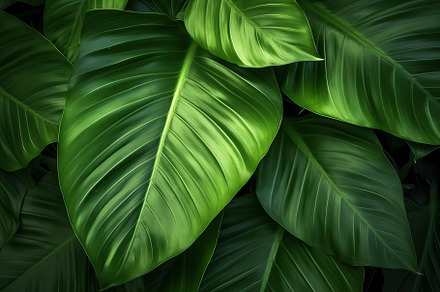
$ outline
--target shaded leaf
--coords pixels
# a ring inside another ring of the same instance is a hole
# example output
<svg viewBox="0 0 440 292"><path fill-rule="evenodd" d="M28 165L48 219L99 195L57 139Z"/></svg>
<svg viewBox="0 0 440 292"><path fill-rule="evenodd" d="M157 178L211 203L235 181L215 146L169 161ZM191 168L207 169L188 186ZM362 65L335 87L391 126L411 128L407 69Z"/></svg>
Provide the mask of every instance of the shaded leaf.
<svg viewBox="0 0 440 292"><path fill-rule="evenodd" d="M129 1L131 7L135 7L138 9L132 9L138 11L153 11L169 15L172 19L176 19L176 17L182 10L188 1L189 0L135 0L133 1ZM143 10L137 10L141 8Z"/></svg>
<svg viewBox="0 0 440 292"><path fill-rule="evenodd" d="M321 62L309 62L290 65L280 72L280 77L284 78L281 89L298 104L316 113L360 126L381 129L404 139L427 144L440 144L440 86L438 81L440 77L440 0L415 0L401 1L361 0L357 1L345 0L320 1L300 0L300 4L307 14L317 41L318 51L325 60Z"/></svg>
<svg viewBox="0 0 440 292"><path fill-rule="evenodd" d="M295 1L287 0L255 0L251 1L237 0L191 0L188 5L184 19L186 27L189 33L198 44L215 55L225 60L244 67L263 67L281 65L301 61L313 61L320 60L315 48L311 31L305 14Z"/></svg>
<svg viewBox="0 0 440 292"><path fill-rule="evenodd" d="M423 158L431 153L436 150L440 148L440 145L430 145L417 143L409 141L407 141L407 143L411 149L414 155L414 159L417 160Z"/></svg>
<svg viewBox="0 0 440 292"><path fill-rule="evenodd" d="M371 130L360 128L332 120L310 115L299 119L285 119L282 127L269 152L263 160L258 173L257 195L268 214L290 232L310 245L321 249L343 261L356 266L372 266L404 268L413 271L417 270L416 257L404 208L402 188L396 172L383 153L381 145Z"/></svg>
<svg viewBox="0 0 440 292"><path fill-rule="evenodd" d="M13 171L24 167L50 143L57 140L59 124L67 92L67 84L71 71L71 65L51 44L38 33L14 17L0 10L0 146L0 167L8 171Z"/></svg>
<svg viewBox="0 0 440 292"><path fill-rule="evenodd" d="M181 25L160 14L111 11L93 11L86 14L83 31L81 51L70 82L70 93L61 124L58 163L61 186L71 220L78 236L96 269L104 288L131 280L148 272L163 262L187 249L250 177L260 160L267 151L279 127L282 102L272 70L245 70L219 60L200 48L189 38Z"/></svg>

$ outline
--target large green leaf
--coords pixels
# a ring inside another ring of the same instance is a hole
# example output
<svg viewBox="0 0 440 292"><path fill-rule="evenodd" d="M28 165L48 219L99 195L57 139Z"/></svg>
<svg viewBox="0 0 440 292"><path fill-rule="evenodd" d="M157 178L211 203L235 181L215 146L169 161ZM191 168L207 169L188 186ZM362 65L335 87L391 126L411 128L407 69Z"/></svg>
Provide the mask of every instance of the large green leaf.
<svg viewBox="0 0 440 292"><path fill-rule="evenodd" d="M128 0L47 0L44 13L44 30L45 34L70 60L75 61L77 57L80 40L80 34L85 12L90 9L124 9L125 6Z"/></svg>
<svg viewBox="0 0 440 292"><path fill-rule="evenodd" d="M15 234L19 226L19 214L23 199L29 185L29 183L19 175L12 173L8 173L0 170L0 249L7 241L11 237Z"/></svg>
<svg viewBox="0 0 440 292"><path fill-rule="evenodd" d="M417 275L401 270L384 270L385 283L383 289L385 291L416 292L437 291L440 287L440 209L438 201L438 191L436 187L432 187L431 192L429 205L422 207L408 200L405 203L412 234L414 239L415 246L419 260L420 271L421 275Z"/></svg>
<svg viewBox="0 0 440 292"><path fill-rule="evenodd" d="M320 60L315 48L311 31L305 14L295 1L289 0L255 0L251 1L239 0L191 0L188 5L184 18L186 27L190 35L204 48L227 61L246 67L263 67L288 64L294 62Z"/></svg>
<svg viewBox="0 0 440 292"><path fill-rule="evenodd" d="M115 287L113 291L120 292L142 292L146 291L151 292L175 292L177 291L194 292L198 291L199 286L205 271L211 259L216 247L220 227L222 220L223 212L214 219L200 237L195 241L193 245L180 255L167 261L151 272L144 276L136 279L123 285Z"/></svg>
<svg viewBox="0 0 440 292"><path fill-rule="evenodd" d="M344 261L353 265L379 266L393 268L404 268L413 271L417 271L417 262L404 207L402 188L397 173L384 155L381 145L371 130L360 128L332 120L310 115L299 119L286 119L267 156L263 159L258 174L257 195L268 214L294 235L314 247L320 248Z"/></svg>
<svg viewBox="0 0 440 292"><path fill-rule="evenodd" d="M181 11L189 0L135 0L133 1L129 1L131 7L142 7L141 4L145 6L150 10L162 13L169 15L172 19L176 19L176 17ZM141 11L136 9L134 10Z"/></svg>
<svg viewBox="0 0 440 292"><path fill-rule="evenodd" d="M24 200L20 216L21 225L17 232L0 251L0 290L5 292L30 291L36 292L61 291L97 291L96 283L91 266L84 251L75 236L67 218L64 203L58 185L56 174L50 173L43 178L41 182L27 193Z"/></svg>
<svg viewBox="0 0 440 292"><path fill-rule="evenodd" d="M320 1L300 0L299 4L305 9L317 41L318 51L324 58L324 62L309 62L287 66L280 76L284 80L281 87L287 95L300 105L316 113L361 126L381 129L408 140L430 144L440 144L440 49L440 0L390 0L386 1L378 0L326 0Z"/></svg>
<svg viewBox="0 0 440 292"><path fill-rule="evenodd" d="M319 250L308 246L288 233L265 213L254 194L249 194L233 200L225 209L224 219L218 244L212 260L203 278L200 291L299 291L362 291L363 273L363 268L352 267L341 262Z"/></svg>
<svg viewBox="0 0 440 292"><path fill-rule="evenodd" d="M0 10L0 145L0 168L11 171L25 167L29 161L39 154L47 144L57 140L59 122L64 104L67 91L67 84L71 71L71 65L51 44L38 33L16 18Z"/></svg>
<svg viewBox="0 0 440 292"><path fill-rule="evenodd" d="M171 20L167 16L154 13L138 13L114 11L93 11L86 14L83 31L82 48L70 82L70 93L61 124L58 162L61 186L73 226L95 267L104 287L125 282L148 272L161 263L187 249L248 179L271 144L280 124L282 102L272 70L246 70L221 61L198 47L187 35L182 25Z"/></svg>

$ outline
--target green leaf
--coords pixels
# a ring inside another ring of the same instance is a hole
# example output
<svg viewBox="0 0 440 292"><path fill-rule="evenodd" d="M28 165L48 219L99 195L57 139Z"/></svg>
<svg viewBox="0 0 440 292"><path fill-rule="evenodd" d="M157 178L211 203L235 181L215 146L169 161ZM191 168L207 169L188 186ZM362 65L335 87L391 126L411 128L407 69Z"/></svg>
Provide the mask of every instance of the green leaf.
<svg viewBox="0 0 440 292"><path fill-rule="evenodd" d="M17 232L0 251L0 290L4 292L29 291L41 292L54 291L96 291L93 270L80 244L76 238L71 228L67 217L63 200L58 185L56 174L50 173L43 178L41 182L27 193L24 200L20 216L21 220L21 226Z"/></svg>
<svg viewBox="0 0 440 292"><path fill-rule="evenodd" d="M299 119L286 119L267 156L263 159L258 174L257 195L268 214L295 236L301 239L311 246L319 248L343 261L356 266L376 266L394 268L403 268L413 271L417 271L417 262L404 207L402 188L397 173L384 155L381 145L372 131L316 116L310 116Z"/></svg>
<svg viewBox="0 0 440 292"><path fill-rule="evenodd" d="M85 12L91 9L124 9L128 0L47 0L44 13L44 32L48 39L52 41L67 58L72 61L75 61L77 57L80 40L80 35Z"/></svg>
<svg viewBox="0 0 440 292"><path fill-rule="evenodd" d="M131 280L148 272L163 262L188 248L249 178L268 149L279 127L283 103L272 70L246 70L221 61L198 47L187 35L183 27L162 14L112 11L93 11L86 14L83 31L81 50L70 83L70 93L61 124L58 162L61 186L71 220L75 230L96 269L104 288Z"/></svg>
<svg viewBox="0 0 440 292"><path fill-rule="evenodd" d="M440 145L430 145L417 143L409 141L407 141L407 143L414 155L414 159L417 160L421 159L425 157L434 151L438 149L440 149Z"/></svg>
<svg viewBox="0 0 440 292"><path fill-rule="evenodd" d="M25 3L32 6L39 6L45 4L45 0L17 0L15 1Z"/></svg>
<svg viewBox="0 0 440 292"><path fill-rule="evenodd" d="M191 0L188 5L184 18L186 27L189 33L198 44L213 54L225 60L243 67L263 67L281 65L301 61L312 61L321 60L316 51L311 31L305 14L295 1L289 0L255 0L251 1L237 0Z"/></svg>
<svg viewBox="0 0 440 292"><path fill-rule="evenodd" d="M149 10L155 11L160 13L164 13L168 15L173 19L176 19L176 17L182 10L188 1L189 0L137 0L133 1L129 1L132 6L141 7L141 5L145 6L149 8ZM136 10L139 11L141 10Z"/></svg>
<svg viewBox="0 0 440 292"><path fill-rule="evenodd" d="M352 267L341 262L319 250L310 247L291 235L266 215L254 194L249 194L233 200L226 208L218 244L212 260L202 281L200 291L340 291L362 291L362 285L364 274L363 268Z"/></svg>
<svg viewBox="0 0 440 292"><path fill-rule="evenodd" d="M19 226L19 214L23 199L29 185L27 181L18 174L5 172L0 169L0 250L6 242L15 234Z"/></svg>
<svg viewBox="0 0 440 292"><path fill-rule="evenodd" d="M439 276L440 272L440 211L438 199L438 191L436 187L432 187L430 193L430 201L428 206L422 207L409 200L405 201L406 208L417 254L419 259L420 275L416 275L403 270L383 270L385 281L383 291L398 291L402 292L406 291L410 292L421 291L419 292L436 291L440 286L440 280Z"/></svg>
<svg viewBox="0 0 440 292"><path fill-rule="evenodd" d="M57 140L59 124L67 92L67 84L71 71L71 64L57 51L55 47L38 33L16 18L0 10L0 145L0 167L10 172L24 167L50 143Z"/></svg>
<svg viewBox="0 0 440 292"><path fill-rule="evenodd" d="M0 0L0 9L2 9L2 10L8 7L16 1L13 0Z"/></svg>
<svg viewBox="0 0 440 292"><path fill-rule="evenodd" d="M357 1L345 0L323 1L300 0L300 4L307 14L317 41L318 50L325 62L309 62L290 65L280 72L283 91L299 105L318 114L360 126L381 129L404 139L427 144L440 144L440 82L440 23L439 19L440 0L417 0L399 1L361 0Z"/></svg>
<svg viewBox="0 0 440 292"><path fill-rule="evenodd" d="M151 292L156 292L197 291L204 273L211 259L216 247L220 227L222 220L223 212L214 219L200 237L196 240L192 246L179 256L171 259L143 277L138 278L121 286L117 286L114 291L121 292L142 292L146 291Z"/></svg>

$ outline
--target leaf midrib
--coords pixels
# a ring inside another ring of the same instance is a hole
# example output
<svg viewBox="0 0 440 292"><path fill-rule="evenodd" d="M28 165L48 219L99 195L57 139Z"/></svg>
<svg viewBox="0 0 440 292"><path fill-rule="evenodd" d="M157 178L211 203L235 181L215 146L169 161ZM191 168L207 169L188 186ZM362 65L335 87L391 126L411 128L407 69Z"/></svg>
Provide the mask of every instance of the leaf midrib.
<svg viewBox="0 0 440 292"><path fill-rule="evenodd" d="M341 19L336 15L321 4L316 3L312 3L306 0L299 0L301 4L311 10L316 14L339 30L348 35L359 43L372 51L378 55L389 63L400 72L404 75L420 89L429 98L436 101L433 95L422 86L417 79L395 60L387 55L384 51L372 42L360 32L356 30L353 26Z"/></svg>
<svg viewBox="0 0 440 292"><path fill-rule="evenodd" d="M321 174L336 191L338 194L351 209L361 220L374 234L392 253L394 248L388 245L387 241L382 238L364 217L359 212L354 205L353 206L344 193L330 177L318 161L315 159L313 154L307 144L302 138L301 136L292 126L285 130L287 134L292 141L301 151L313 164L318 170Z"/></svg>
<svg viewBox="0 0 440 292"><path fill-rule="evenodd" d="M275 238L274 242L272 244L271 250L268 259L268 263L266 267L262 282L260 291L262 292L265 291L267 286L274 262L279 249L279 247L283 238L284 233L284 229L280 227L278 227Z"/></svg>
<svg viewBox="0 0 440 292"><path fill-rule="evenodd" d="M45 117L19 100L9 93L2 87L0 87L0 96L2 96L10 100L22 108L26 111L30 112L32 115L36 116L40 119L52 124L58 126L58 123Z"/></svg>

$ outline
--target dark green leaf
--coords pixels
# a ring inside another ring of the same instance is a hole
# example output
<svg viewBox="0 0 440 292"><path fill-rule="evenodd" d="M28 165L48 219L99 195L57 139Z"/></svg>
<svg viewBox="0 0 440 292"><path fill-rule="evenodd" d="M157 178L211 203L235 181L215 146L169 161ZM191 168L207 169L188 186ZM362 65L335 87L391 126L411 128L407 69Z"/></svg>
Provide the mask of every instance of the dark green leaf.
<svg viewBox="0 0 440 292"><path fill-rule="evenodd" d="M295 1L289 0L255 0L251 1L237 0L191 0L188 5L184 20L189 33L202 47L221 58L244 67L262 67L282 65L294 62L320 60L315 48L312 34L305 14Z"/></svg>
<svg viewBox="0 0 440 292"><path fill-rule="evenodd" d="M423 158L428 155L434 151L438 149L440 149L440 145L430 145L417 143L409 141L407 141L408 144L412 151L414 155L414 159L417 160Z"/></svg>
<svg viewBox="0 0 440 292"><path fill-rule="evenodd" d="M176 17L182 10L188 1L189 0L135 0L133 1L129 1L130 7L137 7L136 11L153 11L168 14L172 19L176 19ZM142 9L144 10L138 10L142 5L148 8L148 10Z"/></svg>
<svg viewBox="0 0 440 292"><path fill-rule="evenodd" d="M404 207L402 188L397 173L384 155L381 145L371 130L360 128L332 120L310 115L299 119L285 119L282 127L269 152L261 164L258 176L257 195L268 214L294 235L310 245L321 249L352 265L405 268L413 271L417 271L417 262Z"/></svg>
<svg viewBox="0 0 440 292"><path fill-rule="evenodd" d="M163 262L187 249L250 177L260 160L267 151L278 129L281 118L281 99L272 70L246 70L221 61L199 48L187 35L183 27L166 16L155 13L138 13L114 11L93 11L86 14L80 54L71 78L69 99L64 112L60 133L58 164L61 185L70 217L77 234L95 267L104 287L120 284L145 274Z"/></svg>
<svg viewBox="0 0 440 292"><path fill-rule="evenodd" d="M325 62L309 62L290 65L280 75L284 80L281 87L287 95L300 105L316 113L361 126L381 129L404 139L427 144L440 144L440 49L440 1L436 0L384 0L340 0L322 1L300 0L299 4L305 9L317 41L318 50Z"/></svg>

